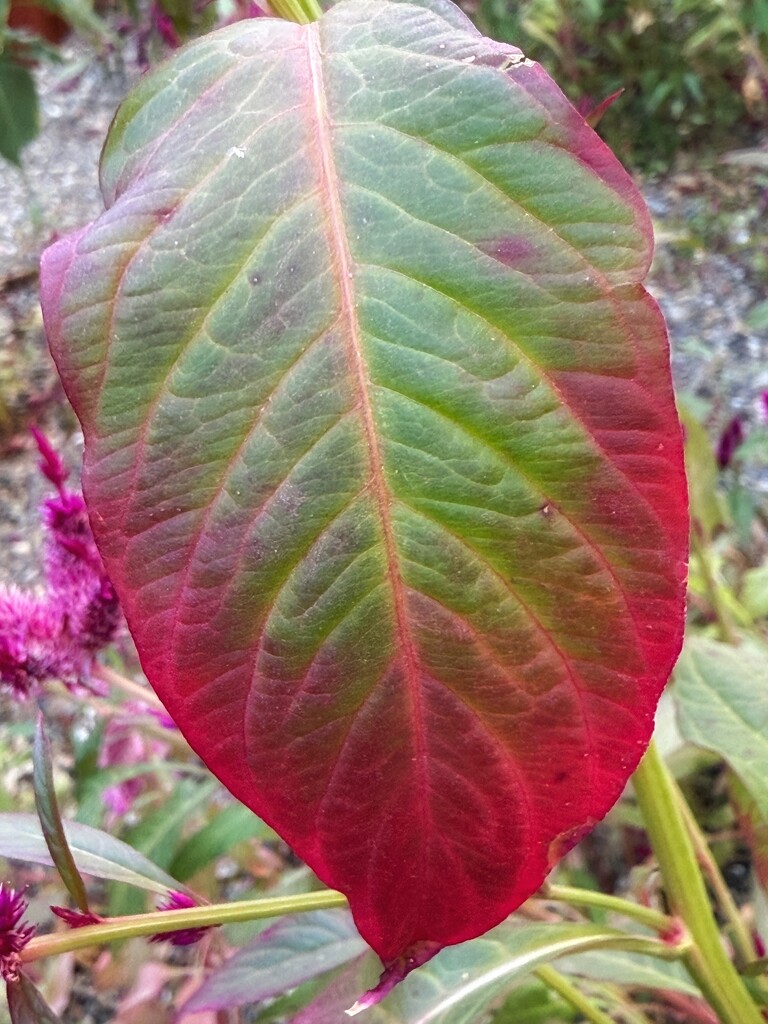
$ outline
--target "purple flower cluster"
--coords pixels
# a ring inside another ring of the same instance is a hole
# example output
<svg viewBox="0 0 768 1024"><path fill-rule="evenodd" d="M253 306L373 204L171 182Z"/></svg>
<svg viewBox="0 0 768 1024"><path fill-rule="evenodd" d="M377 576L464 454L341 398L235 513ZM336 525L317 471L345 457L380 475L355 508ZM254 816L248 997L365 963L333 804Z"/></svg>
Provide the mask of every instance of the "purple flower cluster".
<svg viewBox="0 0 768 1024"><path fill-rule="evenodd" d="M201 927L184 929L156 934L149 939L154 943L165 941L177 946L191 945L197 942L210 930L210 925ZM157 903L158 910L169 911L192 908L199 905L190 895L177 891L170 891L166 899L162 900Z"/></svg>
<svg viewBox="0 0 768 1024"><path fill-rule="evenodd" d="M46 589L42 595L25 592L13 586L0 588L0 683L24 699L41 683L51 679L59 679L66 685L73 688L89 682L94 655L114 638L123 620L115 592L105 573L91 531L83 498L65 486L68 475L60 458L43 435L34 430L34 436L41 454L40 471L57 489L56 496L45 501L41 510L45 531L44 561Z"/></svg>
<svg viewBox="0 0 768 1024"><path fill-rule="evenodd" d="M0 975L7 981L17 981L20 964L19 955L35 933L35 926L20 923L27 909L27 904L22 895L4 884L0 882Z"/></svg>

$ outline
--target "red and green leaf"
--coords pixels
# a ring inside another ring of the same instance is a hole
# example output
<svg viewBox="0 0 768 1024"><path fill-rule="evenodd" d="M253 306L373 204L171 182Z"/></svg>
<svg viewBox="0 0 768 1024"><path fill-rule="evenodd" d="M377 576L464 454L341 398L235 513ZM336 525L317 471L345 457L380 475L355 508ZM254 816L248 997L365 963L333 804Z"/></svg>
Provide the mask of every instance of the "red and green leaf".
<svg viewBox="0 0 768 1024"><path fill-rule="evenodd" d="M265 18L240 23L192 44L140 83L117 114L101 164L106 213L48 250L43 261L43 305L51 346L86 436L84 484L97 539L152 683L194 748L233 793L285 837L326 883L347 893L360 932L389 965L486 932L538 888L550 864L611 807L649 741L655 705L680 647L688 521L679 429L673 404L664 323L641 283L651 256L650 219L629 177L544 72L513 48L484 39L450 3L341 2L310 27Z"/></svg>

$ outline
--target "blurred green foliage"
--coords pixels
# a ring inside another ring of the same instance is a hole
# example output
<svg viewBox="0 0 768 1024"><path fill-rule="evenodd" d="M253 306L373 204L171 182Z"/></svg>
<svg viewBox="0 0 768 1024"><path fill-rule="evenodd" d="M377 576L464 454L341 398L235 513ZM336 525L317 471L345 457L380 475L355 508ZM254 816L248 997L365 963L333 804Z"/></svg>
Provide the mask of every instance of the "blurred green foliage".
<svg viewBox="0 0 768 1024"><path fill-rule="evenodd" d="M585 114L618 89L625 92L606 114L599 131L624 162L643 169L661 169L668 165L681 148L723 149L750 143L757 128L768 125L768 0L464 0L463 6L484 33L518 45L530 58L539 60Z"/></svg>

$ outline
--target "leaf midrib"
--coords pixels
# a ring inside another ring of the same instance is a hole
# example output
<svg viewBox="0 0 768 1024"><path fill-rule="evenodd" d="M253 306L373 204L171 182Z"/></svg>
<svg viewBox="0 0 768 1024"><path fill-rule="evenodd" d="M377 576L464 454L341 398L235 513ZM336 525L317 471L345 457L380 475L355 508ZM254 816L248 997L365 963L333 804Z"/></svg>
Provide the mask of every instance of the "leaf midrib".
<svg viewBox="0 0 768 1024"><path fill-rule="evenodd" d="M318 172L326 213L330 251L338 286L343 318L347 321L350 364L359 395L361 417L370 463L372 492L377 506L386 561L387 573L391 586L396 627L410 699L416 759L420 772L424 770L426 750L420 688L419 660L412 637L405 605L405 596L391 514L392 496L385 478L370 394L370 385L362 352L362 341L355 300L353 263L347 238L333 148L332 128L326 98L319 22L307 27L307 49L318 155Z"/></svg>

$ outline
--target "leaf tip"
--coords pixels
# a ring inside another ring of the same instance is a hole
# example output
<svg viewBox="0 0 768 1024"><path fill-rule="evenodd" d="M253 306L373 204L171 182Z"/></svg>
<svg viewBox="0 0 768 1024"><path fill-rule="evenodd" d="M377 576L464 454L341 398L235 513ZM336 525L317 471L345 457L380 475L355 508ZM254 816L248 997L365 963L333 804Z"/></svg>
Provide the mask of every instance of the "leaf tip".
<svg viewBox="0 0 768 1024"><path fill-rule="evenodd" d="M386 964L377 984L365 993L349 1008L344 1012L349 1016L355 1016L364 1010L368 1009L382 1001L389 993L415 969L421 966L433 957L443 948L442 944L432 941L424 940L415 943L409 947L398 957Z"/></svg>

